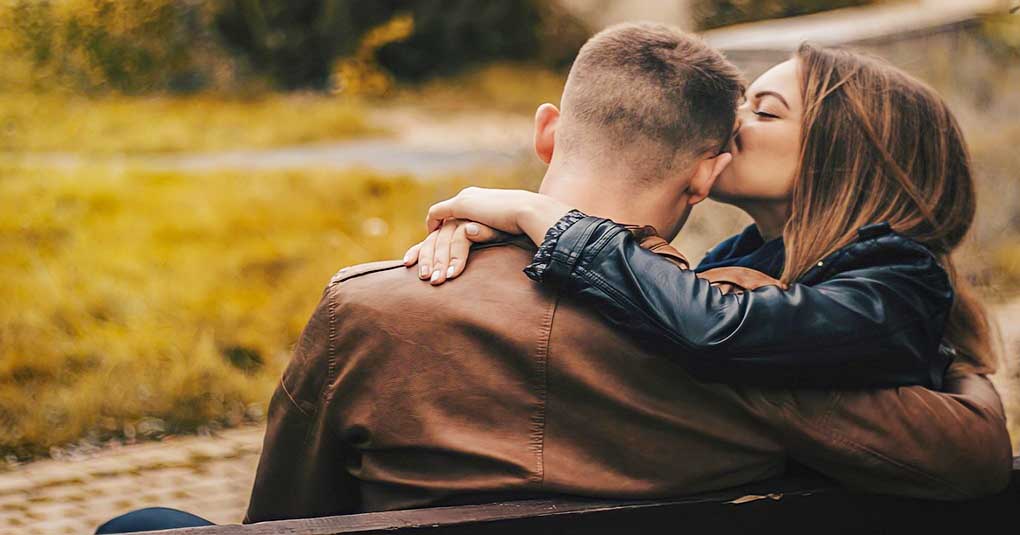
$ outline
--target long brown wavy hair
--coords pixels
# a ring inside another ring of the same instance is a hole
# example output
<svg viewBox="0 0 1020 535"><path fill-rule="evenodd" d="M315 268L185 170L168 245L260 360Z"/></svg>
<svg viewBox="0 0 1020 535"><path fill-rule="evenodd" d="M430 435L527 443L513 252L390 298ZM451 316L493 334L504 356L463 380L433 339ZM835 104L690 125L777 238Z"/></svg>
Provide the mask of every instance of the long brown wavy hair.
<svg viewBox="0 0 1020 535"><path fill-rule="evenodd" d="M925 84L878 58L842 49L822 48L803 44L794 56L799 59L804 107L800 161L793 186L791 214L783 233L787 256L781 281L787 284L801 277L822 258L855 240L857 228L872 223L887 221L894 230L923 244L935 254L951 277L956 295L943 338L958 354L954 368L993 374L998 364L997 350L985 310L966 283L954 270L951 255L971 227L977 207L968 151L959 126L942 98Z"/></svg>

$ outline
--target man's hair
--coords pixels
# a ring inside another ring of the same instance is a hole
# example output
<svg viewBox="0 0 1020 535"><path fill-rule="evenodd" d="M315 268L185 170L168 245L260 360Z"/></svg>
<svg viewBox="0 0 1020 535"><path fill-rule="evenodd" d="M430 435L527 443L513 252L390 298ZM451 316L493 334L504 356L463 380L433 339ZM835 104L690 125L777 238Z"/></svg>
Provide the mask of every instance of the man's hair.
<svg viewBox="0 0 1020 535"><path fill-rule="evenodd" d="M656 167L644 170L651 173L667 169L679 160L685 162L707 151L719 152L728 141L734 127L736 108L743 96L745 84L737 68L700 38L666 25L651 23L624 23L607 28L589 39L579 52L569 73L562 99L563 123L556 142L565 144L568 151L576 144L607 142L620 149L645 140L641 152L643 161Z"/></svg>

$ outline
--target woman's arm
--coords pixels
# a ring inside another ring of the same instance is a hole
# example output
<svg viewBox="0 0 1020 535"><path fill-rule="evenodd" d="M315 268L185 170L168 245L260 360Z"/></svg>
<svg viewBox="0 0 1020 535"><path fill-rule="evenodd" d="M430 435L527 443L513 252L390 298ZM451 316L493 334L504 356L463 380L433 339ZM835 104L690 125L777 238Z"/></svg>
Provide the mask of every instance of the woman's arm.
<svg viewBox="0 0 1020 535"><path fill-rule="evenodd" d="M817 283L792 285L787 289L769 286L738 294L724 294L690 270L679 270L674 263L641 248L626 227L598 217L571 217L570 207L546 196L524 191L469 188L451 199L433 206L428 217L430 231L450 217L478 221L509 233L525 233L540 246L536 261L526 271L534 280L560 286L565 293L589 302L594 310L625 331L675 358L702 379L764 386L839 387L920 385L939 388L949 357L938 350L953 294L949 279L926 248L893 235L865 240L841 250L837 269L825 259L809 274ZM571 219L566 228L556 222Z"/></svg>
<svg viewBox="0 0 1020 535"><path fill-rule="evenodd" d="M441 228L446 220L459 219L477 222L509 234L527 234L537 246L543 242L546 232L573 207L548 196L524 190L495 189L470 187L459 192L456 196L433 205L430 209L426 219L427 229L430 233Z"/></svg>
<svg viewBox="0 0 1020 535"><path fill-rule="evenodd" d="M668 353L705 380L771 386L832 387L921 385L938 388L948 359L937 350L953 295L947 278L924 248L893 247L877 238L846 249L846 254L861 254L857 260L841 259L849 269L828 274L816 285L792 284L787 291L773 285L740 294L724 294L690 270L678 270L674 264L641 248L625 228L608 220L587 216L558 235L548 263L535 279L561 287L566 293L589 302L597 312L622 329ZM824 262L817 269L827 269Z"/></svg>

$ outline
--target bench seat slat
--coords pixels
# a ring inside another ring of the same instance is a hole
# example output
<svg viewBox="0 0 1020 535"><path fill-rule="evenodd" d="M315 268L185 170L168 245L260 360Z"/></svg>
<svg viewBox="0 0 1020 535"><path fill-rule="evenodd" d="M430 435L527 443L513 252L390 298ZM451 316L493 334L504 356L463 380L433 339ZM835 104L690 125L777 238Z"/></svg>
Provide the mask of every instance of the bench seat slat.
<svg viewBox="0 0 1020 535"><path fill-rule="evenodd" d="M526 535L563 534L710 532L714 534L756 532L782 529L784 533L853 533L901 530L930 530L937 533L973 528L975 524L993 525L999 520L1015 524L1020 506L1020 458L1015 458L1011 487L999 495L971 502L944 502L852 493L818 478L800 477L764 482L708 494L663 500L626 500L546 499L429 508L267 522L249 525L226 525L148 532L164 535L259 535L283 533L294 535L402 534L425 533L436 535L476 533L483 534L521 533Z"/></svg>

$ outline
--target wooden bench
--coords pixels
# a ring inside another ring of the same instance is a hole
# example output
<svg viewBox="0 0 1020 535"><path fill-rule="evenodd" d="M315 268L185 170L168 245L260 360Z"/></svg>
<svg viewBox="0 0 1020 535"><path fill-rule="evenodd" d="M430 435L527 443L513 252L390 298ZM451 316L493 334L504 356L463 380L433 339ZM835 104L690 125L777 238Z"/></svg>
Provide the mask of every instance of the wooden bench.
<svg viewBox="0 0 1020 535"><path fill-rule="evenodd" d="M1003 529L1007 533L1016 528L1020 506L1020 460L1014 459L1011 486L1001 494L980 500L965 502L944 502L851 493L817 477L805 476L769 481L703 495L666 500L640 501L561 499L533 500L408 510L270 522L248 525L227 525L160 531L160 535L255 535L283 533L295 535L385 534L498 534L707 533L717 534L738 533L860 533L954 533L961 535L980 530Z"/></svg>

